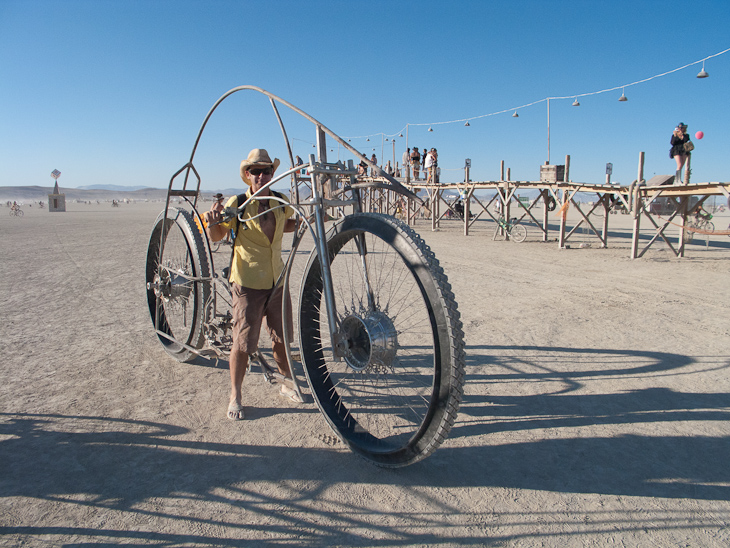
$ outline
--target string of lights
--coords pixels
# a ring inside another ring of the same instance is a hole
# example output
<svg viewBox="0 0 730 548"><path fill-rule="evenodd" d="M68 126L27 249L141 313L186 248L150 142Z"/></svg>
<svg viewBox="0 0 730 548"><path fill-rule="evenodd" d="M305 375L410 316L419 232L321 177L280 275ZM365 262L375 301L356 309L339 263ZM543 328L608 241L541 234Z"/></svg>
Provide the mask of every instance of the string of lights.
<svg viewBox="0 0 730 548"><path fill-rule="evenodd" d="M429 126L429 132L433 126L457 123L464 123L465 126L469 126L471 121L512 112L512 117L519 117L518 111L534 105L555 100L574 99L573 106L581 106L577 98L602 94L622 89L622 94L618 101L627 101L624 89L654 80L702 63L702 69L696 78L705 78L709 76L705 69L705 61L729 52L730 48L724 50L680 67L633 82L619 85L597 91L561 96L551 96L518 106L504 109L486 114L445 121L432 122L408 123L398 132L392 134L376 133L368 135L344 137L349 140L362 139L368 139L372 137L378 137L393 138L398 136L402 137L404 132L407 132L409 126Z"/></svg>

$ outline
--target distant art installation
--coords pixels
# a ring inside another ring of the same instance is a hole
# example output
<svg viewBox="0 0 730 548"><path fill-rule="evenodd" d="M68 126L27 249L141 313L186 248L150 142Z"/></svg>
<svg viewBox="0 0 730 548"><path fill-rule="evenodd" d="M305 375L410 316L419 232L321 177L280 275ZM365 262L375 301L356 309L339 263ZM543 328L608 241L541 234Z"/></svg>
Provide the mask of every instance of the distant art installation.
<svg viewBox="0 0 730 548"><path fill-rule="evenodd" d="M55 184L53 193L48 195L49 206L48 209L49 212L66 212L65 199L65 194L59 192L58 179L61 175L60 171L54 169L54 170L51 174L52 178L55 180Z"/></svg>

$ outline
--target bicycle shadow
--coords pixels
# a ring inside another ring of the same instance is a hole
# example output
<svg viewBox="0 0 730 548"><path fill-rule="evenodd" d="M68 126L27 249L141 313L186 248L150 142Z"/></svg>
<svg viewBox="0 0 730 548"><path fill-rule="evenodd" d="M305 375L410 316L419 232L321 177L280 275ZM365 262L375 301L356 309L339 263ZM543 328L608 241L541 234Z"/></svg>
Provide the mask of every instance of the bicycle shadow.
<svg viewBox="0 0 730 548"><path fill-rule="evenodd" d="M443 464L447 461L469 462L473 477L485 474L493 484L509 487L590 493L730 500L730 472L724 463L730 446L730 434L725 426L730 418L730 393L692 393L657 387L624 390L620 387L606 394L582 390L588 382L683 374L682 369L695 363L691 357L671 353L549 347L499 346L470 347L466 379L467 393L464 397L457 422L450 435L455 444L468 447L443 447L430 458ZM727 369L730 364L725 357L710 369ZM469 438L483 440L483 446L468 442ZM468 390L475 383L485 387ZM509 442L516 437L530 441ZM526 385L531 387L528 394L523 392Z"/></svg>

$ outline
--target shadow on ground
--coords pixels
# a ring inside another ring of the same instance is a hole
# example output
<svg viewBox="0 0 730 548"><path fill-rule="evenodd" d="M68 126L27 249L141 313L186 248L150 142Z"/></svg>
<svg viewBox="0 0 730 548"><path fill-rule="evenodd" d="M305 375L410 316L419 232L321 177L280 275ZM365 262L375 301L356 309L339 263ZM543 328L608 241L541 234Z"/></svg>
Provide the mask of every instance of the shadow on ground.
<svg viewBox="0 0 730 548"><path fill-rule="evenodd" d="M348 530L371 525L374 511L365 501L351 500L341 513L319 510L318 499L328 500L327 490L336 485L375 485L407 491L415 487L478 488L498 487L563 492L730 501L730 469L726 466L730 436L692 435L667 435L667 423L695 421L728 423L730 394L693 394L653 388L618 393L581 395L565 392L531 395L466 396L453 436L459 439L445 445L425 461L405 469L385 470L366 464L349 452L314 448L215 443L191 440L189 430L163 423L126 420L95 416L0 414L0 497L22 497L142 513L158 518L191 520L164 510L140 511L151 500L182 498L219 504L233 512L247 511L263 517L259 525L246 525L247 532L260 527L262 536L295 534L301 547L331 542L347 546L372 545L372 540ZM692 361L682 356L658 353L623 353L618 362L613 351L512 347L509 367L495 368L496 374L468 375L468 383L515 382L558 377L573 383L598 376L677 374ZM73 535L129 543L143 542L235 545L240 540L191 535L139 533L92 527L48 527L40 526L0 527L0 535ZM635 423L656 423L656 434L551 438L542 434L548 430L590 425L631 425ZM552 353L563 359L566 355L584 358L586 352L596 352L590 370L564 372L545 370L521 374L513 364L530 362L537 369ZM400 539L386 545L439 544L429 532L440 525L435 521L404 535L403 529L383 525L382 531ZM470 348L470 361L482 365L499 361L507 348ZM498 442L501 433L542 429L534 440L515 443ZM290 523L263 519L277 503L298 514ZM302 487L299 491L270 489L264 496L247 482L278 484L289 481ZM447 539L460 545L486 544L483 535ZM232 528L243 527L240 523L205 516L200 522ZM478 445L458 446L466 439L487 441ZM389 509L381 517L390 519L399 514ZM595 364L596 356L613 363ZM278 545L272 539L258 544ZM402 519L414 519L405 512Z"/></svg>

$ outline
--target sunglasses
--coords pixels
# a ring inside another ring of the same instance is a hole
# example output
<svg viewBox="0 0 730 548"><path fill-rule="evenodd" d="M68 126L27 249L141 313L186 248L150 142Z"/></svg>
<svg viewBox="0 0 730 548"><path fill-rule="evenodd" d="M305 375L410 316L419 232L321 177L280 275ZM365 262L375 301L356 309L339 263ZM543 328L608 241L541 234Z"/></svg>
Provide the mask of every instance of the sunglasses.
<svg viewBox="0 0 730 548"><path fill-rule="evenodd" d="M268 167L270 168L253 168L248 170L248 171L252 176L267 175L272 175L273 173L273 168Z"/></svg>

